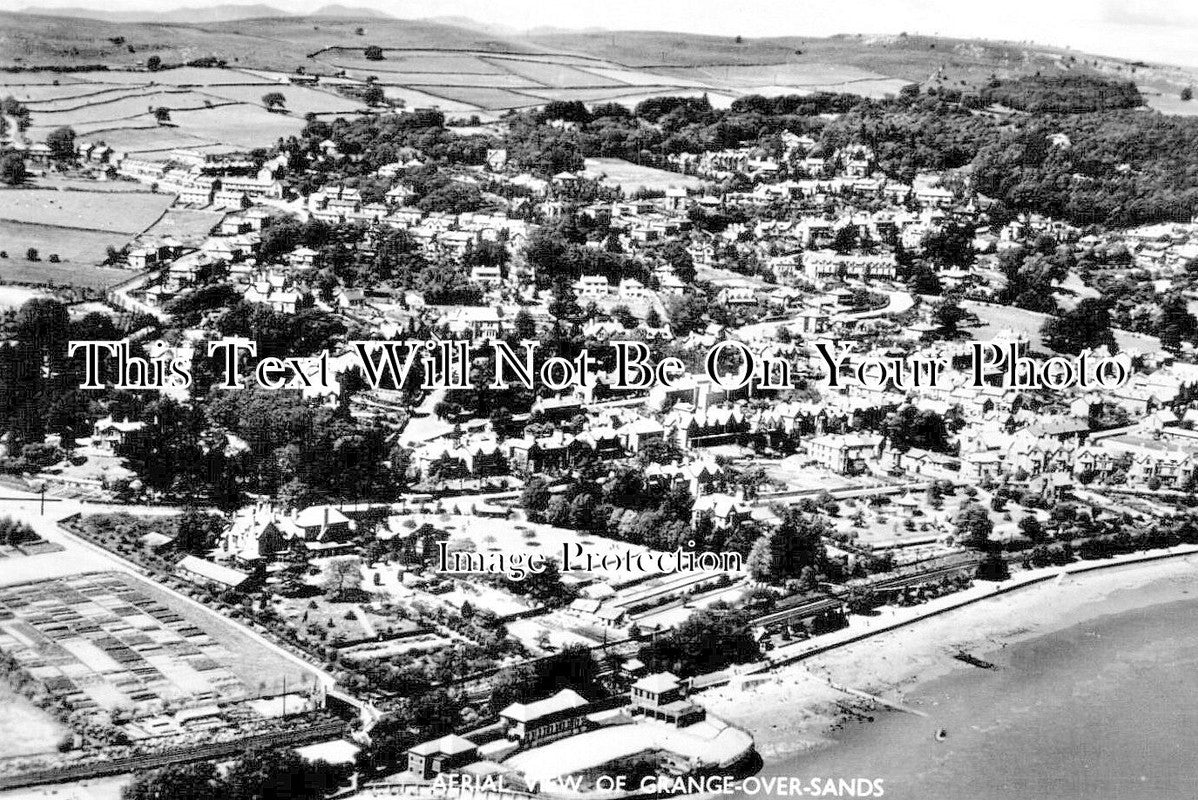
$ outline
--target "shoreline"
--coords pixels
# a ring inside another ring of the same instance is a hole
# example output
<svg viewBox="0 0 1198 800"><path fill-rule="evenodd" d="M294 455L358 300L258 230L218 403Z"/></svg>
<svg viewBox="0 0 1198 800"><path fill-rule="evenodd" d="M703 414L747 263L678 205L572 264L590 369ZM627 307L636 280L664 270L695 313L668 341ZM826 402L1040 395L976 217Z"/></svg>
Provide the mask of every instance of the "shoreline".
<svg viewBox="0 0 1198 800"><path fill-rule="evenodd" d="M897 609L883 608L878 616L859 622L858 639L772 669L762 682L744 689L729 685L696 693L699 700L712 714L753 733L757 750L767 767L810 751L835 745L835 734L851 720L872 721L877 714L903 708L907 694L923 684L958 670L977 669L952 658L961 649L983 657L1013 644L1046 635L1113 614L1198 597L1198 555L1188 551L1167 559L1142 557L1121 562L1096 562L1064 575L988 595L909 621L894 629L870 633L869 627L893 625L902 621Z"/></svg>

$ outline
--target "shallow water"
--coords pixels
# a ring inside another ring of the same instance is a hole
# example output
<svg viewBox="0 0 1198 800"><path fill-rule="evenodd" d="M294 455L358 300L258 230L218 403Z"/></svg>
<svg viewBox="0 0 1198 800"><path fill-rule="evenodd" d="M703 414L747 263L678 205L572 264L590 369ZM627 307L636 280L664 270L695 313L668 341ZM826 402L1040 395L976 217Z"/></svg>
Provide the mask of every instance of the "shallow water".
<svg viewBox="0 0 1198 800"><path fill-rule="evenodd" d="M873 723L850 722L831 747L766 766L761 774L816 779L882 778L885 798L936 800L1019 798L1058 800L1198 798L1198 600L1187 600L1105 616L983 656L1000 667L995 671L963 666L946 676L917 686L906 696L907 704L930 715L926 718L895 712L882 712ZM939 728L947 729L947 738L939 743L935 735Z"/></svg>

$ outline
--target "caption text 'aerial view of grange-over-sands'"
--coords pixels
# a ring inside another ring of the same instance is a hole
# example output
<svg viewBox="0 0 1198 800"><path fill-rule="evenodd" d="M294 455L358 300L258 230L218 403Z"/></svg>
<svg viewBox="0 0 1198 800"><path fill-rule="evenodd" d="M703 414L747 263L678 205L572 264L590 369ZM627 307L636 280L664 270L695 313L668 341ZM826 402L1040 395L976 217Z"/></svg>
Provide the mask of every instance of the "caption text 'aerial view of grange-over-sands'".
<svg viewBox="0 0 1198 800"><path fill-rule="evenodd" d="M816 797L915 800L1182 800L1198 797L1198 73L1198 8L1182 0L1010 0L985 6L944 0L348 0L265 0L0 0L0 800L730 800Z"/></svg>

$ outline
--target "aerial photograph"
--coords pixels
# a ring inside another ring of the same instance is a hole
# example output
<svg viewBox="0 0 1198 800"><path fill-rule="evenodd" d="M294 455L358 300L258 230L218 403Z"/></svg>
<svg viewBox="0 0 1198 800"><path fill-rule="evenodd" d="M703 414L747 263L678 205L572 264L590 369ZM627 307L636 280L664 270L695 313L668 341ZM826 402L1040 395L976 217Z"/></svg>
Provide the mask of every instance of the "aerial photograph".
<svg viewBox="0 0 1198 800"><path fill-rule="evenodd" d="M609 0L598 5L560 0L0 0L0 800L696 800L806 797L917 800L1166 800L1198 797L1198 97L1198 8L1181 0L1014 1L986 6L941 0Z"/></svg>

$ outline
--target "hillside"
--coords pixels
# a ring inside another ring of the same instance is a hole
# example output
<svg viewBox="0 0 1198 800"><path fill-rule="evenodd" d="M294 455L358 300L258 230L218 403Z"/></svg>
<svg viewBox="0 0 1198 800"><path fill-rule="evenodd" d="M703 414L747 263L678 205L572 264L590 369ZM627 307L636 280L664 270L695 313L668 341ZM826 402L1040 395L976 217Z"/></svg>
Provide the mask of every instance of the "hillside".
<svg viewBox="0 0 1198 800"><path fill-rule="evenodd" d="M436 22L374 18L316 17L273 17L195 24L93 20L19 13L0 13L0 67L35 67L91 64L119 68L136 67L155 54L165 62L183 62L212 56L243 67L292 71L300 66L310 67L308 55L325 48L338 46L360 48L373 44L387 47L473 49L484 51L530 51L530 47L474 30ZM366 35L358 35L358 28L367 28Z"/></svg>
<svg viewBox="0 0 1198 800"><path fill-rule="evenodd" d="M30 7L20 10L25 14L82 19L101 19L106 21L123 23L146 22L181 24L198 24L256 18L288 16L288 13L276 7L263 4L221 4L207 7L183 7L157 11L107 11L102 9L81 7L55 7L44 9Z"/></svg>
<svg viewBox="0 0 1198 800"><path fill-rule="evenodd" d="M778 95L821 91L848 92L873 97L893 95L912 82L927 88L979 91L995 78L1104 76L1135 81L1150 104L1173 113L1190 113L1190 105L1176 102L1181 88L1195 81L1189 71L1038 46L934 37L842 35L823 38L794 36L758 39L645 31L517 33L460 19L399 20L345 5L330 5L308 16L287 15L275 6L258 4L160 11L161 21L81 20L58 14L85 13L70 9L55 11L56 16L0 12L0 68L24 70L102 65L110 69L140 69L152 55L168 65L215 58L234 68L344 76L354 79L376 78L389 97L414 106L437 106L448 112L498 112L541 105L550 99L634 103L649 96L709 94L713 104L724 105L745 94ZM192 14L272 16L196 22L163 21ZM382 59L366 59L366 47L382 47Z"/></svg>

